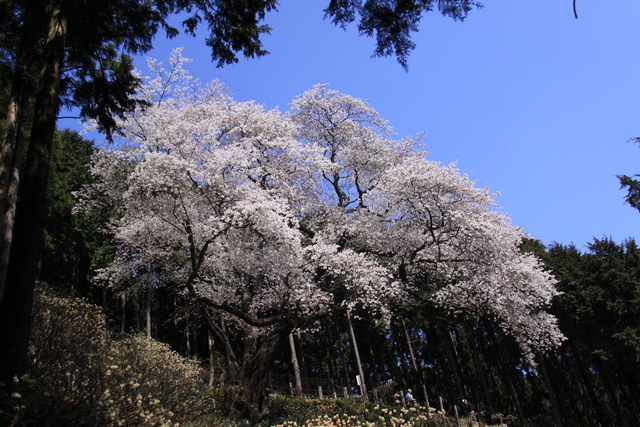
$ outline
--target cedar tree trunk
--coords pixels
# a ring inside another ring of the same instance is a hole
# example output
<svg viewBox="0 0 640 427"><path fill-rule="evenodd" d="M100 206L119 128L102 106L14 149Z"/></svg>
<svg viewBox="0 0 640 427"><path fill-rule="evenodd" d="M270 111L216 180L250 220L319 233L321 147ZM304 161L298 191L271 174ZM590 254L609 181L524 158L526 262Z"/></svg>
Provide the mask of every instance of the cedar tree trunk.
<svg viewBox="0 0 640 427"><path fill-rule="evenodd" d="M44 203L46 193L53 137L57 114L59 110L59 87L64 54L64 36L66 32L66 21L58 3L51 6L49 32L44 50L44 64L34 108L34 116L27 160L23 181L20 188L12 244L5 288L0 311L0 379L9 389L14 375L20 376L25 368L30 330L33 298L42 241L43 229L46 212Z"/></svg>

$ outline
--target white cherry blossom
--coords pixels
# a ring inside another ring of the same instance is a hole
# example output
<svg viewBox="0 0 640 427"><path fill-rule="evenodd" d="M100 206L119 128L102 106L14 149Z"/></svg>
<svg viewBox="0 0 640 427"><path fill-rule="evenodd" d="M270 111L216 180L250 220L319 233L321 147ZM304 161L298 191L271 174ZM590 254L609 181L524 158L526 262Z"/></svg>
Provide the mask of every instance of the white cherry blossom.
<svg viewBox="0 0 640 427"><path fill-rule="evenodd" d="M117 214L111 225L118 247L118 255L112 266L100 272L99 280L116 287L145 271L143 266L153 265L162 270L153 280L180 283L201 303L225 312L253 334L272 334L274 330L309 326L310 322L331 312L359 306L390 316L389 305L407 300L411 292L435 292L434 301L455 310L492 317L517 340L526 356L558 345L563 338L553 317L543 311L555 295L554 280L532 255L522 255L517 248L524 235L496 206L494 197L452 166L443 166L427 159L419 136L393 140L393 130L367 102L318 85L295 99L286 115L251 102L235 102L219 81L202 86L182 69L185 61L177 50L171 58L169 71L152 61L153 74L140 93L151 105L122 121L123 136L114 148L101 150L94 159L93 172L100 180L80 193L82 209L111 207Z"/></svg>

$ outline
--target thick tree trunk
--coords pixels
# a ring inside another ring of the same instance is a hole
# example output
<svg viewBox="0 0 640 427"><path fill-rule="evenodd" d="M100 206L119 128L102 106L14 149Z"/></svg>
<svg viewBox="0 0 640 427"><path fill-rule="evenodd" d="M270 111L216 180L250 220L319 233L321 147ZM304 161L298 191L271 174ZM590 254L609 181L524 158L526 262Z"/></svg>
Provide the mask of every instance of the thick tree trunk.
<svg viewBox="0 0 640 427"><path fill-rule="evenodd" d="M29 72L26 66L34 49L34 40L45 35L39 34L35 31L28 31L20 36L19 47L13 67L13 75L11 83L11 90L6 105L4 127L0 136L0 216L5 212L7 204L6 198L11 174L12 167L16 162L14 157L16 153L21 154L21 151L16 148L16 134L20 126L23 126L31 97L27 94L34 92L33 84L29 82ZM34 30L33 15L28 13L23 23L24 27ZM0 295L5 279L3 275L0 279Z"/></svg>
<svg viewBox="0 0 640 427"><path fill-rule="evenodd" d="M269 375L273 366L275 359L287 341L287 338L291 331L291 327L286 325L280 325L265 335L255 340L249 347L244 349L244 356L241 369L236 382L239 386L233 390L231 394L233 408L237 410L252 422L258 422L269 410L268 391L267 387Z"/></svg>
<svg viewBox="0 0 640 427"><path fill-rule="evenodd" d="M2 162L0 162L0 183L2 190L2 196L4 196L6 187L8 182L8 171L12 162L15 137L15 132L18 114L18 103L19 93L22 89L16 85L16 79L14 79L11 92L5 108L6 108L4 127L0 136L0 156L2 156ZM0 199L0 208L4 209L2 197Z"/></svg>
<svg viewBox="0 0 640 427"><path fill-rule="evenodd" d="M22 164L22 155L24 150L26 117L27 110L26 99L23 99L23 103L20 107L15 132L13 130L10 138L15 138L15 144L8 152L4 153L3 166L5 166L4 161L10 158L11 162L6 169L2 172L3 178L3 192L1 199L0 215L2 213L2 222L0 244L0 302L2 299L7 274L14 228L16 210L20 179L20 172Z"/></svg>
<svg viewBox="0 0 640 427"><path fill-rule="evenodd" d="M22 17L22 27L24 31L19 35L15 35L19 40L15 61L12 65L13 73L11 84L11 91L6 106L6 114L3 132L0 136L0 222L4 221L5 213L11 209L10 218L12 223L7 225L1 225L0 229L9 229L8 235L10 240L13 234L13 217L16 209L17 197L10 201L7 197L9 192L10 182L21 167L24 142L24 130L28 111L33 100L32 94L42 89L42 78L46 72L44 68L51 57L49 47L53 48L50 42L55 38L55 17L50 20L49 28L45 28L38 22L42 12L38 7L31 11L24 13ZM4 263L0 268L0 302L1 304L6 283L7 266L11 241L1 243L6 249L0 249ZM33 47L44 41L46 44L43 56ZM41 66L41 81L37 82L33 72ZM51 16L56 14L55 7ZM15 189L17 195L17 181Z"/></svg>
<svg viewBox="0 0 640 427"><path fill-rule="evenodd" d="M259 337L242 339L242 348L238 350L234 348L225 331L214 322L207 308L201 300L196 300L199 305L208 330L223 353L226 367L225 380L228 386L225 401L226 408L228 412L256 422L264 416L269 410L268 391L267 387L269 375L276 357L280 354L293 328L292 324L279 324L271 326L269 330ZM193 287L189 290L193 293Z"/></svg>
<svg viewBox="0 0 640 427"><path fill-rule="evenodd" d="M17 208L12 245L5 289L0 311L0 361L0 381L10 386L13 375L20 375L25 367L31 322L33 298L41 249L43 230L46 212L45 200L56 117L59 110L59 87L64 56L64 36L66 32L66 22L59 4L53 4L51 10L49 32L45 45L43 59L44 66L34 107L34 116L26 165Z"/></svg>

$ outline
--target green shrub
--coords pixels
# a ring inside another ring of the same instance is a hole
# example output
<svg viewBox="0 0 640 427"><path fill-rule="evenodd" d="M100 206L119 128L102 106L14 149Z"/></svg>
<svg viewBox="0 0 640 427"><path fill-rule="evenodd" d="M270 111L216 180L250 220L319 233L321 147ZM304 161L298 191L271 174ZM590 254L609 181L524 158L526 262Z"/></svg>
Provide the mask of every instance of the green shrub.
<svg viewBox="0 0 640 427"><path fill-rule="evenodd" d="M293 399L281 396L271 396L272 413L275 417L271 420L272 427L415 427L454 427L457 422L443 413L439 413L433 408L408 408L370 404L365 406L361 399L328 399L324 400L302 399ZM470 426L469 420L461 420L461 426Z"/></svg>
<svg viewBox="0 0 640 427"><path fill-rule="evenodd" d="M439 411L434 408L429 408L417 406L408 408L396 405L370 404L365 405L361 399L299 399L276 395L271 395L271 417L259 424L263 427L457 427L486 427L486 424L464 417L457 420L445 411Z"/></svg>
<svg viewBox="0 0 640 427"><path fill-rule="evenodd" d="M271 405L270 418L279 422L290 421L294 421L300 423L329 414L339 414L346 413L352 415L363 413L364 408L362 400L356 399L325 399L321 400L309 399L295 399L283 396L275 395L270 395L270 401Z"/></svg>
<svg viewBox="0 0 640 427"><path fill-rule="evenodd" d="M99 308L82 300L58 297L39 289L35 300L28 373L16 381L13 396L4 396L0 403L0 422L10 420L25 426L71 426L75 425L128 426L168 426L191 420L212 409L212 405L201 395L202 391L195 381L197 370L195 366L161 343L141 337L111 337L106 331L105 317Z"/></svg>

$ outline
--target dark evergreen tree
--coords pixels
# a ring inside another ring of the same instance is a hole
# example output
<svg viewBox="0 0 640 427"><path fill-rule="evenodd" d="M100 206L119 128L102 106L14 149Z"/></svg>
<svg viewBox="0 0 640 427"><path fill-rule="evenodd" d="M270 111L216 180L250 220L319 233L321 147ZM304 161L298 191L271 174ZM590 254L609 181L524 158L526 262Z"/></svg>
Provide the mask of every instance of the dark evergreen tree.
<svg viewBox="0 0 640 427"><path fill-rule="evenodd" d="M552 244L543 255L546 264L559 280L558 289L565 293L555 299L552 311L559 319L559 325L568 338L555 355L546 359L545 367L549 370L549 383L558 399L559 413L564 425L572 426L609 425L631 426L640 424L640 414L635 404L639 397L640 348L638 316L640 296L640 254L634 239L618 244L609 239L595 239L582 254L574 245Z"/></svg>
<svg viewBox="0 0 640 427"><path fill-rule="evenodd" d="M41 261L40 279L57 288L67 290L72 295L87 296L89 288L89 278L93 254L88 246L105 224L87 224L80 215L75 215L73 211L76 202L73 193L91 180L88 166L93 148L93 142L82 138L77 132L66 130L55 133L52 157L52 164L48 186L47 199L47 216L43 251Z"/></svg>
<svg viewBox="0 0 640 427"><path fill-rule="evenodd" d="M619 175L617 176L621 185L621 188L627 190L627 194L625 197L625 201L630 205L636 209L640 210L640 180L637 179L640 175L636 174L632 176L624 175ZM633 142L640 143L640 136L632 139Z"/></svg>

